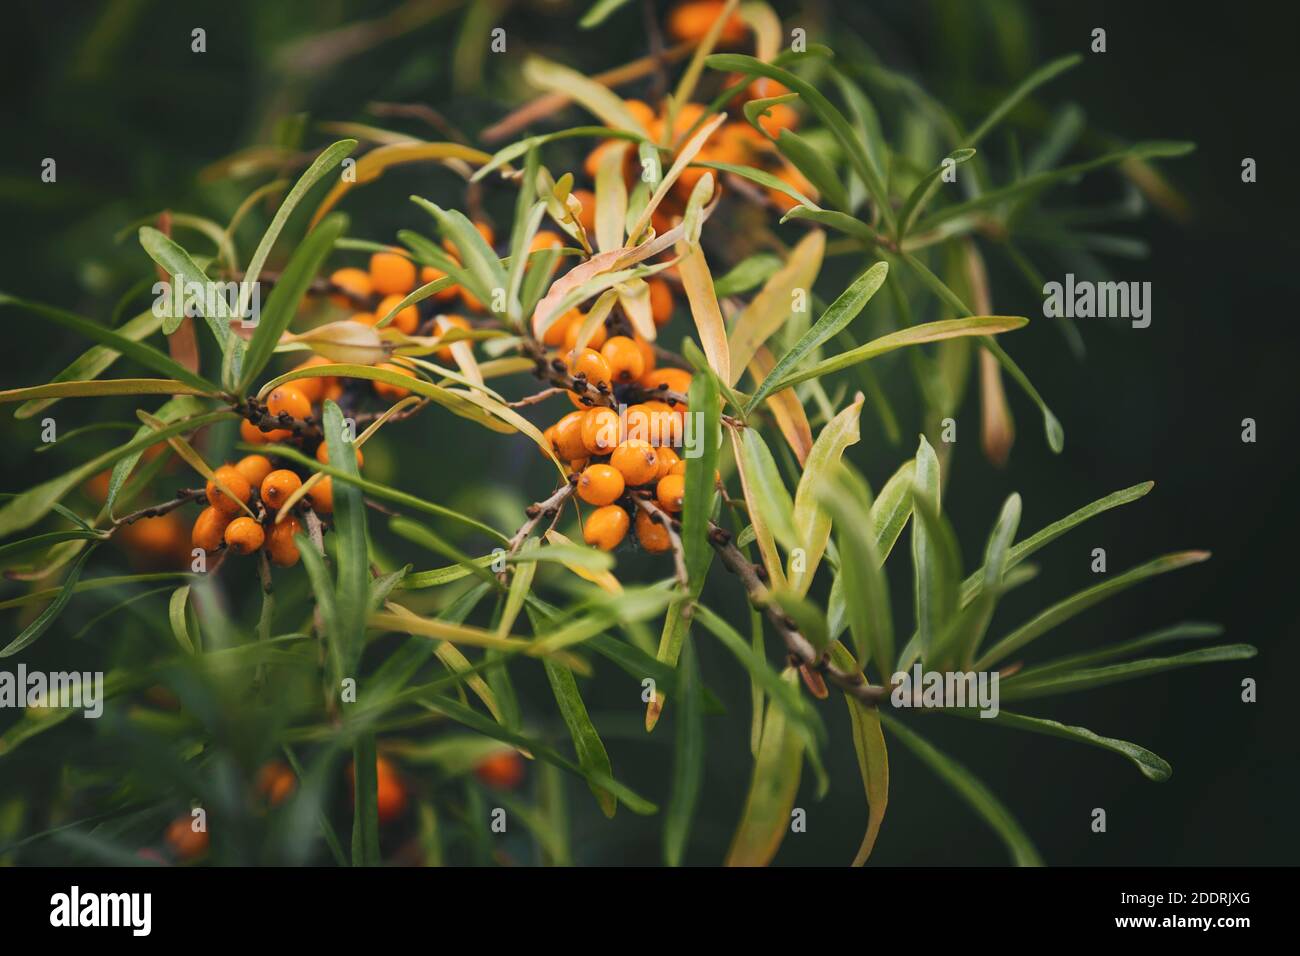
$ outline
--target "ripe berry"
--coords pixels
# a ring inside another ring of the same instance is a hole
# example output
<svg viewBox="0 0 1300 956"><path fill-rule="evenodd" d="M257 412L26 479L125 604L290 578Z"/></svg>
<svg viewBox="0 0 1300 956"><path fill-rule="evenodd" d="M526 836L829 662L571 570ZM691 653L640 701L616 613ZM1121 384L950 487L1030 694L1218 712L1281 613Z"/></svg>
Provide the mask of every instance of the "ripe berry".
<svg viewBox="0 0 1300 956"><path fill-rule="evenodd" d="M479 763L475 769L475 773L479 780L492 787L505 790L514 789L523 781L525 773L524 762L517 752L512 750L502 752L489 756Z"/></svg>
<svg viewBox="0 0 1300 956"><path fill-rule="evenodd" d="M227 545L238 554L245 555L253 553L263 546L265 539L265 534L261 525L255 520L247 516L241 516L231 521L225 529L224 538Z"/></svg>
<svg viewBox="0 0 1300 956"><path fill-rule="evenodd" d="M281 761L271 761L261 767L258 774L256 788L258 793L264 797L272 807L279 806L293 794L297 785L297 777L289 766Z"/></svg>
<svg viewBox="0 0 1300 956"><path fill-rule="evenodd" d="M610 463L623 477L627 486L634 486L646 484L656 479L661 468L655 448L643 440L629 439L615 449L610 457Z"/></svg>
<svg viewBox="0 0 1300 956"><path fill-rule="evenodd" d="M287 469L280 469L271 472L266 476L260 486L261 499L267 507L273 510L279 510L291 495L301 487L302 481L296 473Z"/></svg>
<svg viewBox="0 0 1300 956"><path fill-rule="evenodd" d="M280 566L289 567L297 563L300 558L300 553L293 539L294 535L301 533L301 524L295 517L289 517L279 523L274 525L266 542L266 547L270 554L272 562Z"/></svg>
<svg viewBox="0 0 1300 956"><path fill-rule="evenodd" d="M566 328L564 338L564 345L566 352L572 352L577 346L578 335L585 320L585 316L578 312L575 318ZM591 333L585 347L594 350L600 350L606 340L607 332L603 324L599 324Z"/></svg>
<svg viewBox="0 0 1300 956"><path fill-rule="evenodd" d="M543 344L550 347L560 346L565 342L568 331L575 323L581 321L581 313L575 308L564 313L556 319L548 326L543 334Z"/></svg>
<svg viewBox="0 0 1300 956"><path fill-rule="evenodd" d="M195 521L191 534L192 546L210 552L218 550L222 544L224 532L230 520L230 516L211 506L203 510Z"/></svg>
<svg viewBox="0 0 1300 956"><path fill-rule="evenodd" d="M318 403L336 380L334 377L313 377L293 380L292 386L301 392L311 403ZM293 371L324 365L333 364L322 356L316 355L295 367Z"/></svg>
<svg viewBox="0 0 1300 956"><path fill-rule="evenodd" d="M638 336L634 339L636 346L642 357L643 364L642 373L643 375L653 370L656 365L656 357L654 349L650 343Z"/></svg>
<svg viewBox="0 0 1300 956"><path fill-rule="evenodd" d="M379 316L371 312L358 312L349 317L349 321L372 326L377 323Z"/></svg>
<svg viewBox="0 0 1300 956"><path fill-rule="evenodd" d="M671 539L666 528L653 520L645 511L638 509L635 521L635 528L639 543L648 552L657 553L666 551L671 548Z"/></svg>
<svg viewBox="0 0 1300 956"><path fill-rule="evenodd" d="M206 830L196 832L193 827L194 819L191 815L187 814L173 820L166 829L164 839L174 855L181 861L190 861L205 855L209 846L209 835Z"/></svg>
<svg viewBox="0 0 1300 956"><path fill-rule="evenodd" d="M243 458L233 466L249 482L250 486L260 486L263 480L273 469L270 460L263 455L253 454Z"/></svg>
<svg viewBox="0 0 1300 956"><path fill-rule="evenodd" d="M571 194L581 205L581 210L577 216L578 222L588 234L594 232L595 226L595 194L589 190L583 189L574 189Z"/></svg>
<svg viewBox="0 0 1300 956"><path fill-rule="evenodd" d="M596 386L603 384L608 387L611 381L608 365L600 353L591 348L586 348L570 358L569 365L570 373L574 376L584 376L589 384Z"/></svg>
<svg viewBox="0 0 1300 956"><path fill-rule="evenodd" d="M215 480L209 480L206 485L206 492L209 504L214 508L227 515L233 515L241 511L240 505L247 502L251 493L251 484L240 472L230 465L223 465L215 471L214 475L238 500L233 499L220 490Z"/></svg>
<svg viewBox="0 0 1300 956"><path fill-rule="evenodd" d="M776 177L800 193L810 198L816 199L814 186L800 172L792 167L786 166L773 173ZM769 200L779 209L784 212L788 211L798 205L798 201L784 192L775 188L766 188Z"/></svg>
<svg viewBox="0 0 1300 956"><path fill-rule="evenodd" d="M364 270L357 268L344 268L336 271L330 275L329 280L331 284L360 298L366 298L372 294L373 288L370 275ZM354 304L353 300L343 294L333 293L330 297L334 302L344 308L352 308Z"/></svg>
<svg viewBox="0 0 1300 956"><path fill-rule="evenodd" d="M686 474L687 466L686 460L680 460L672 466L667 473L671 475L679 475L683 476Z"/></svg>
<svg viewBox="0 0 1300 956"><path fill-rule="evenodd" d="M311 413L311 402L304 393L293 384L286 384L278 387L271 392L267 399L267 407L270 414L278 417L281 413L286 413L292 418L300 421L309 417Z"/></svg>
<svg viewBox="0 0 1300 956"><path fill-rule="evenodd" d="M798 114L794 109L784 103L773 103L766 107L767 115L759 115L758 123L768 135L774 138L778 138L782 129L795 129L798 124Z"/></svg>
<svg viewBox="0 0 1300 956"><path fill-rule="evenodd" d="M410 394L410 390L404 387L379 381L372 381L373 389L378 396L394 402L406 397ZM374 367L416 379L416 373L409 368L391 363L380 363Z"/></svg>
<svg viewBox="0 0 1300 956"><path fill-rule="evenodd" d="M621 543L629 529L630 521L625 510L617 505L611 504L595 509L586 521L583 530L584 539L586 543L605 551L612 551Z"/></svg>
<svg viewBox="0 0 1300 956"><path fill-rule="evenodd" d="M666 404L658 401L651 401L628 407L626 414L626 438L631 439L639 439L655 446L675 444L678 431L674 414Z"/></svg>
<svg viewBox="0 0 1300 956"><path fill-rule="evenodd" d="M619 445L621 425L618 413L608 407L591 407L582 413L581 436L586 451L593 455L608 455Z"/></svg>
<svg viewBox="0 0 1300 956"><path fill-rule="evenodd" d="M648 280L652 318L657 327L661 327L667 324L672 318L674 304L671 289L665 280L656 277Z"/></svg>
<svg viewBox="0 0 1300 956"><path fill-rule="evenodd" d="M563 461L570 461L588 456L582 435L583 412L571 412L560 419L553 427L553 447L558 458Z"/></svg>
<svg viewBox="0 0 1300 956"><path fill-rule="evenodd" d="M416 278L416 269L414 263L403 255L392 252L373 253L370 262L370 276L374 292L380 295L400 294L404 296L414 289Z"/></svg>
<svg viewBox="0 0 1300 956"><path fill-rule="evenodd" d="M605 342L600 351L608 366L613 382L623 384L634 381L643 375L645 371L643 354L634 340L624 336L614 336Z"/></svg>
<svg viewBox="0 0 1300 956"><path fill-rule="evenodd" d="M702 39L720 17L725 5L723 0L691 0L676 5L669 14L667 25L669 33L679 41L697 41ZM744 20L734 12L724 25L719 36L719 43L731 45L745 40L747 30Z"/></svg>
<svg viewBox="0 0 1300 956"><path fill-rule="evenodd" d="M406 791L398 772L392 763L380 755L376 760L377 798L378 822L386 823L400 816L405 808L407 800ZM355 765L349 764L347 774L350 789L355 790Z"/></svg>
<svg viewBox="0 0 1300 956"><path fill-rule="evenodd" d="M679 473L675 470L678 465L682 466L681 474L684 473L684 462L672 446L662 446L657 449L659 464L659 470L656 477L661 478L671 473Z"/></svg>
<svg viewBox="0 0 1300 956"><path fill-rule="evenodd" d="M590 504L601 506L610 504L623 494L625 484L622 474L612 466L605 464L594 464L587 467L578 479L578 495L584 501Z"/></svg>
<svg viewBox="0 0 1300 956"><path fill-rule="evenodd" d="M308 496L313 510L320 514L332 514L333 510L332 478L324 477L311 487Z"/></svg>
<svg viewBox="0 0 1300 956"><path fill-rule="evenodd" d="M660 506L670 512L679 512L682 508L685 490L684 475L674 475L670 474L659 480L656 486L656 498Z"/></svg>
<svg viewBox="0 0 1300 956"><path fill-rule="evenodd" d="M683 369L671 368L661 368L645 373L639 378L638 383L648 390L654 390L663 385L669 390L685 395L689 393L692 375Z"/></svg>
<svg viewBox="0 0 1300 956"><path fill-rule="evenodd" d="M250 444L259 444L282 441L293 433L284 429L275 429L265 432L246 418L240 425L240 436L243 441Z"/></svg>
<svg viewBox="0 0 1300 956"><path fill-rule="evenodd" d="M315 457L321 464L329 464L329 458L328 443L323 441L318 447L315 453ZM364 466L364 457L360 448L354 445L354 450L358 469Z"/></svg>
<svg viewBox="0 0 1300 956"><path fill-rule="evenodd" d="M415 332L419 324L419 317L418 310L415 305L409 305L396 313L390 325L400 330L403 334L410 335ZM376 322L385 316L404 299L404 295L395 294L383 297L375 311Z"/></svg>
<svg viewBox="0 0 1300 956"><path fill-rule="evenodd" d="M446 315L436 317L435 324L439 335L446 333L453 327L468 331L471 327L470 323L464 317L457 315ZM445 364L454 362L454 354L448 345L437 350L436 357Z"/></svg>

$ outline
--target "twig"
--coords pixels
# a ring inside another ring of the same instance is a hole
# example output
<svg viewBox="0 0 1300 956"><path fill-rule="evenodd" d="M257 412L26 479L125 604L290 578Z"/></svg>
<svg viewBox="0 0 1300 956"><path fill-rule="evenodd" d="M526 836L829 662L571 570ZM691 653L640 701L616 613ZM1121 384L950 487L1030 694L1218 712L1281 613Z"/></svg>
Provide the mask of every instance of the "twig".
<svg viewBox="0 0 1300 956"><path fill-rule="evenodd" d="M277 416L271 414L266 406L255 398L250 398L246 401L234 403L232 408L264 432L276 429L288 429L301 438L311 440L321 440L323 434L318 422L313 417L302 420L295 419L286 412L282 412Z"/></svg>
<svg viewBox="0 0 1300 956"><path fill-rule="evenodd" d="M540 392L508 403L508 407L515 408L523 407L538 404L555 395L564 393L565 389L558 387L548 387Z"/></svg>
<svg viewBox="0 0 1300 956"><path fill-rule="evenodd" d="M747 560L733 542L729 532L710 521L708 536L710 543L724 565L739 577L753 606L765 613L782 639L792 658L813 673L819 673L847 693L874 707L889 696L890 688L870 685L862 674L845 671L830 663L829 654L820 654L800 631L794 621L771 600L769 591L763 579L766 575L766 571Z"/></svg>
<svg viewBox="0 0 1300 956"><path fill-rule="evenodd" d="M565 502L577 491L577 475L572 475L567 482L546 499L529 505L525 510L526 519L514 536L508 542L507 555L513 555L519 550L537 525L544 518L553 518L557 516Z"/></svg>
<svg viewBox="0 0 1300 956"><path fill-rule="evenodd" d="M652 500L648 491L644 491L632 494L634 503L649 516L651 520L665 527L669 535L673 553L676 578L684 590L689 584L688 577L684 561L684 549L679 535L680 523L675 517L662 508Z"/></svg>
<svg viewBox="0 0 1300 956"><path fill-rule="evenodd" d="M190 502L197 500L206 496L206 491L203 487L196 489L182 489L174 499L144 508L118 518L113 521L113 530L141 519L157 517L177 509Z"/></svg>

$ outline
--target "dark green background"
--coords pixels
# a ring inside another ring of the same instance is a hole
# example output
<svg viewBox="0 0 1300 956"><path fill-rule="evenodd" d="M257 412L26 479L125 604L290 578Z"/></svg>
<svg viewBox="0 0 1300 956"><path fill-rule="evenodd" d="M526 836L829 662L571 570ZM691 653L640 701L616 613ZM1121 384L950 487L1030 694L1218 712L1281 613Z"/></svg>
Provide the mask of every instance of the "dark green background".
<svg viewBox="0 0 1300 956"><path fill-rule="evenodd" d="M1169 783L1149 784L1119 757L1086 747L937 717L923 719L930 738L972 768L1018 815L1049 864L1275 864L1296 862L1296 723L1291 680L1297 669L1294 472L1296 245L1293 233L1295 30L1270 3L1241 3L1195 12L1185 3L898 3L777 5L792 24L843 20L895 67L914 74L967 121L978 119L1010 84L1053 56L1086 49L1092 27L1106 27L1109 49L1049 86L1041 101L1081 103L1091 124L1127 139L1189 139L1197 152L1161 167L1195 207L1188 225L1150 215L1123 232L1151 243L1149 260L1110 260L1115 277L1153 283L1153 323L1146 331L1084 319L1087 361L1076 362L1048 322L1033 324L1008 344L1066 425L1065 453L1048 452L1031 406L1009 391L1020 434L1008 469L997 472L978 454L975 393L967 393L947 500L969 567L1004 496L1019 490L1029 531L1106 492L1152 478L1151 496L1086 526L1043 552L1038 581L1007 601L994 628L1008 626L1088 582L1091 548L1106 547L1112 573L1170 550L1207 547L1215 560L1144 586L1082 616L1050 638L1056 652L1122 639L1180 620L1219 620L1229 639L1258 645L1256 660L1194 669L1066 698L1030 711L1141 742L1175 765ZM499 68L489 60L487 91L453 97L445 91L457 13L376 48L338 69L290 82L267 64L286 40L385 10L380 3L126 3L109 4L9 3L0 48L5 145L0 152L0 288L104 319L115 296L148 266L132 238L113 248L112 236L124 223L167 206L225 218L232 196L206 200L193 179L198 168L263 137L281 111L304 109L321 119L362 119L369 100L428 101L471 132L504 114ZM874 859L877 864L1001 863L1006 855L992 834L924 768L895 744L890 808ZM546 479L539 468L523 483L515 474L526 458L456 420L441 419L437 435L412 422L402 445L402 487L440 501L475 493L464 484L515 481L519 494L537 498ZM743 801L749 766L747 689L733 662L705 643L701 668L731 709L711 724L707 786L691 862L720 860ZM585 3L536 3L509 13L511 55L536 48L594 72L643 54L645 38L634 6L592 35L569 35ZM804 786L810 833L787 838L778 863L847 863L866 815L841 703L824 707L832 732L830 795L818 804ZM663 795L671 720L648 740L638 730L637 687L621 677L588 683L585 693L622 779L651 796ZM427 225L406 194L450 195L447 175L410 168L347 201L355 234L377 239ZM603 822L574 783L575 841L581 862L656 862L660 856L657 821ZM5 309L0 388L43 382L79 350L61 334ZM1 490L19 490L58 466L31 458L39 427L5 415ZM854 459L878 483L912 450L888 446L869 414ZM1021 279L993 262L995 310L1035 317L1041 305ZM902 362L884 366L890 395L900 397L906 435L918 430L910 382ZM895 559L895 606L907 620L906 548ZM45 155L60 162L57 188L37 180ZM1259 161L1259 183L1242 184L1239 163L1247 155ZM506 224L510 194L489 191L489 206ZM1258 679L1260 703L1239 702L1242 678ZM189 29L206 27L208 53L189 52ZM1107 809L1109 833L1089 832L1092 808ZM1258 421L1258 443L1239 440L1243 417ZM73 609L47 641L85 622ZM103 292L94 283L100 271L113 277Z"/></svg>

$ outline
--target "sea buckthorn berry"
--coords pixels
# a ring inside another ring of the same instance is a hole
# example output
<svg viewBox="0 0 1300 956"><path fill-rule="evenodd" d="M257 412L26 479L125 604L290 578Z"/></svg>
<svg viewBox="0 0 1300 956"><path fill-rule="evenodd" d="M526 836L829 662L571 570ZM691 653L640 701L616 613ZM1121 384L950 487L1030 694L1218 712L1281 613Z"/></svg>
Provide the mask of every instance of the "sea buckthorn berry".
<svg viewBox="0 0 1300 956"><path fill-rule="evenodd" d="M564 242L562 238L554 232L549 230L539 230L533 237L528 248L530 253L554 248L558 249L564 247Z"/></svg>
<svg viewBox="0 0 1300 956"><path fill-rule="evenodd" d="M656 123L657 117L652 107L643 101L635 99L625 99L623 105L648 131Z"/></svg>
<svg viewBox="0 0 1300 956"><path fill-rule="evenodd" d="M666 386L667 390L676 392L684 396L689 393L692 377L690 373L682 369L664 367L644 374L639 378L638 383L648 390L658 389L662 386Z"/></svg>
<svg viewBox="0 0 1300 956"><path fill-rule="evenodd" d="M630 520L625 510L618 505L610 504L596 509L588 516L583 529L583 535L586 543L605 551L613 551L622 541L630 528Z"/></svg>
<svg viewBox="0 0 1300 956"><path fill-rule="evenodd" d="M674 306L671 288L664 279L653 277L648 280L652 318L657 328L665 325L671 320Z"/></svg>
<svg viewBox="0 0 1300 956"><path fill-rule="evenodd" d="M589 384L595 386L604 385L608 387L611 382L609 368L605 360L600 353L591 348L586 348L570 358L569 365L570 373L574 376L584 376Z"/></svg>
<svg viewBox="0 0 1300 956"><path fill-rule="evenodd" d="M645 441L636 439L629 439L614 449L609 463L620 472L627 486L635 486L649 483L658 477L660 466L658 455L655 448Z"/></svg>
<svg viewBox="0 0 1300 956"><path fill-rule="evenodd" d="M400 294L404 296L414 289L416 278L416 268L413 262L405 256L394 252L382 252L373 254L370 261L370 276L374 292L380 295Z"/></svg>
<svg viewBox="0 0 1300 956"><path fill-rule="evenodd" d="M293 539L295 535L301 532L301 524L295 517L289 517L279 523L273 525L265 544L273 563L285 567L294 566L300 559L300 554L297 546Z"/></svg>
<svg viewBox="0 0 1300 956"><path fill-rule="evenodd" d="M396 313L390 325L400 330L403 334L410 335L415 332L419 324L419 317L418 310L415 305L409 305ZM377 321L385 316L406 297L402 295L394 294L385 297L381 300L376 310Z"/></svg>
<svg viewBox="0 0 1300 956"><path fill-rule="evenodd" d="M437 317L435 321L436 330L440 336L453 328L469 331L472 327L468 320L458 315L443 315ZM449 345L437 350L436 357L445 364L454 362L454 355Z"/></svg>
<svg viewBox="0 0 1300 956"><path fill-rule="evenodd" d="M677 462L668 470L667 474L672 475L678 475L685 476L687 468L687 461L683 459Z"/></svg>
<svg viewBox="0 0 1300 956"><path fill-rule="evenodd" d="M551 425L542 431L542 435L547 447L553 451L555 447L555 441L554 437L555 431L555 426ZM545 458L545 453L543 450L543 455Z"/></svg>
<svg viewBox="0 0 1300 956"><path fill-rule="evenodd" d="M767 138L746 121L734 121L725 124L720 128L717 134L727 146L728 151L739 158L735 160L738 164L751 161L755 155L771 150L773 146Z"/></svg>
<svg viewBox="0 0 1300 956"><path fill-rule="evenodd" d="M566 468L566 475L580 474L590 463L590 457L585 457L580 459L575 459L568 462Z"/></svg>
<svg viewBox="0 0 1300 956"><path fill-rule="evenodd" d="M659 463L659 471L656 477L661 478L671 473L684 473L684 462L672 446L667 445L658 447L657 452ZM679 464L683 467L681 472L674 471Z"/></svg>
<svg viewBox="0 0 1300 956"><path fill-rule="evenodd" d="M280 805L295 792L297 785L297 777L289 766L282 761L271 761L261 767L258 774L256 788L258 793L266 799L270 806L275 807Z"/></svg>
<svg viewBox="0 0 1300 956"><path fill-rule="evenodd" d="M243 458L233 466L248 481L251 486L260 486L263 480L273 469L270 460L263 455L253 454Z"/></svg>
<svg viewBox="0 0 1300 956"><path fill-rule="evenodd" d="M406 807L407 800L406 789L395 766L384 757L378 756L376 760L378 818L380 823L387 823L400 816ZM347 774L350 789L355 791L355 770L353 765L349 764Z"/></svg>
<svg viewBox="0 0 1300 956"><path fill-rule="evenodd" d="M485 222L480 221L473 223L474 227L489 247L495 245L495 235L492 227ZM459 253L454 243L449 239L444 239L442 246L450 255L459 260Z"/></svg>
<svg viewBox="0 0 1300 956"><path fill-rule="evenodd" d="M643 375L653 370L656 365L656 355L653 346L639 336L635 336L634 342L642 357L643 365Z"/></svg>
<svg viewBox="0 0 1300 956"><path fill-rule="evenodd" d="M262 501L272 510L277 510L286 502L289 497L301 487L302 481L296 473L287 469L281 469L270 472L264 479L260 486L260 493Z"/></svg>
<svg viewBox="0 0 1300 956"><path fill-rule="evenodd" d="M209 504L214 508L227 515L234 515L241 510L240 505L248 501L252 486L244 476L231 465L223 465L215 471L214 476L239 500L233 500L220 490L216 480L209 480L206 485L206 492Z"/></svg>
<svg viewBox="0 0 1300 956"><path fill-rule="evenodd" d="M634 381L644 375L644 358L635 341L625 336L614 336L606 341L600 349L601 355L606 361L613 382L623 384Z"/></svg>
<svg viewBox="0 0 1300 956"><path fill-rule="evenodd" d="M669 33L679 41L698 41L704 37L720 17L725 5L723 0L691 0L679 4L670 11L667 23ZM721 44L734 44L743 41L748 33L745 23L738 14L733 13L724 25L718 39Z"/></svg>
<svg viewBox="0 0 1300 956"><path fill-rule="evenodd" d="M447 273L432 266L424 266L420 273L420 280L422 284L428 284L446 277ZM444 302L454 299L459 293L458 285L452 283L435 292L432 297L436 301Z"/></svg>
<svg viewBox="0 0 1300 956"><path fill-rule="evenodd" d="M593 407L582 413L581 433L583 444L587 452L593 455L606 455L615 450L621 441L621 424L618 413L608 407Z"/></svg>
<svg viewBox="0 0 1300 956"><path fill-rule="evenodd" d="M581 204L581 210L576 217L587 234L594 232L595 226L595 194L589 190L583 189L576 189L570 194Z"/></svg>
<svg viewBox="0 0 1300 956"><path fill-rule="evenodd" d="M201 512L194 523L191 534L192 546L209 552L218 550L221 546L225 530L230 520L230 516L212 507L208 507Z"/></svg>
<svg viewBox="0 0 1300 956"><path fill-rule="evenodd" d="M364 270L357 268L343 268L332 273L329 278L330 284L349 294L356 298L366 298L372 294L373 287L370 275ZM330 297L335 303L345 308L354 308L354 300L347 295L333 292Z"/></svg>
<svg viewBox="0 0 1300 956"><path fill-rule="evenodd" d="M245 419L240 423L240 436L242 441L251 444L261 444L276 440L268 437L268 433L263 432L249 420ZM286 435L292 433L286 432ZM278 432L282 430L274 430Z"/></svg>
<svg viewBox="0 0 1300 956"><path fill-rule="evenodd" d="M336 379L332 377L311 377L293 380L292 385L314 404L322 400L327 390ZM292 371L297 371L309 368L332 364L328 358L316 355L295 367Z"/></svg>
<svg viewBox="0 0 1300 956"><path fill-rule="evenodd" d="M265 539L265 534L261 525L254 519L247 516L240 516L231 521L226 527L224 534L224 539L227 545L235 552L242 555L250 554L258 550L263 546Z"/></svg>
<svg viewBox="0 0 1300 956"><path fill-rule="evenodd" d="M349 320L360 324L372 326L376 325L380 316L372 312L358 312L350 316Z"/></svg>
<svg viewBox="0 0 1300 956"><path fill-rule="evenodd" d="M653 400L628 408L626 429L628 438L643 440L654 446L677 445L681 443L682 432L680 419L666 403Z"/></svg>
<svg viewBox="0 0 1300 956"><path fill-rule="evenodd" d="M816 199L815 189L809 180L796 170L791 167L784 167L772 173L780 180L801 194L811 199ZM800 204L798 201L781 190L770 187L766 190L769 199L777 208L784 212L789 210Z"/></svg>
<svg viewBox="0 0 1300 956"><path fill-rule="evenodd" d="M303 420L311 416L311 402L304 393L292 384L285 384L274 389L267 398L267 409L274 417L286 413L295 420Z"/></svg>
<svg viewBox="0 0 1300 956"><path fill-rule="evenodd" d="M316 458L321 464L329 464L329 456L328 443L322 441L315 453ZM358 469L364 466L364 457L361 448L354 445L354 450Z"/></svg>
<svg viewBox="0 0 1300 956"><path fill-rule="evenodd" d="M564 346L566 350L571 352L577 345L578 336L585 318L579 311L575 310L575 318L566 328L564 338ZM602 323L592 331L585 347L595 350L599 350L606 343L607 331Z"/></svg>
<svg viewBox="0 0 1300 956"><path fill-rule="evenodd" d="M332 479L328 476L322 478L313 485L307 495L314 511L320 514L332 514L333 508Z"/></svg>
<svg viewBox="0 0 1300 956"><path fill-rule="evenodd" d="M470 290L464 287L458 287L461 298L464 305L469 311L478 312L486 312L482 301L475 296Z"/></svg>
<svg viewBox="0 0 1300 956"><path fill-rule="evenodd" d="M638 540L641 545L647 552L657 553L666 551L671 548L671 540L668 530L662 525L654 521L644 510L638 509L635 521L635 527Z"/></svg>
<svg viewBox="0 0 1300 956"><path fill-rule="evenodd" d="M475 768L475 774L482 783L495 788L506 790L514 789L523 781L525 774L524 760L516 752L512 750L494 754L481 761Z"/></svg>
<svg viewBox="0 0 1300 956"><path fill-rule="evenodd" d="M660 506L670 512L678 512L682 509L685 491L684 475L670 475L659 480L656 487L656 498Z"/></svg>
<svg viewBox="0 0 1300 956"><path fill-rule="evenodd" d="M566 312L553 321L546 329L543 334L543 345L555 347L563 344L570 328L576 321L580 321L581 313L575 308Z"/></svg>
<svg viewBox="0 0 1300 956"><path fill-rule="evenodd" d="M584 413L575 411L564 416L553 426L552 444L558 458L565 461L586 457L587 450L582 437L582 426Z"/></svg>
<svg viewBox="0 0 1300 956"><path fill-rule="evenodd" d="M605 464L593 464L584 469L579 478L577 492L581 499L590 504L600 506L611 504L623 494L625 484L622 474L612 466Z"/></svg>
<svg viewBox="0 0 1300 956"><path fill-rule="evenodd" d="M798 124L798 114L794 109L784 103L773 103L766 106L765 114L760 114L757 119L759 124L767 134L775 139L779 138L780 132L784 129L795 129Z"/></svg>
<svg viewBox="0 0 1300 956"><path fill-rule="evenodd" d="M373 389L378 396L394 402L406 397L410 394L410 390L404 387L379 381L372 381ZM374 367L413 378L417 377L414 371L406 367L391 363L380 363Z"/></svg>
<svg viewBox="0 0 1300 956"><path fill-rule="evenodd" d="M173 854L181 861L191 861L203 856L209 848L209 833L205 830L195 831L193 824L195 820L189 813L173 820L166 829L164 839Z"/></svg>

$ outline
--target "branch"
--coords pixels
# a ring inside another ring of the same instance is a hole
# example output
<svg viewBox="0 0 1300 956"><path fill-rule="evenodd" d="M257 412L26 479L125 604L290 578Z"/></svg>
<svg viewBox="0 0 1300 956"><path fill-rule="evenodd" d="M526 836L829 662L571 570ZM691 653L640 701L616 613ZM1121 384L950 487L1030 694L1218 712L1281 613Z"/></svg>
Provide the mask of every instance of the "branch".
<svg viewBox="0 0 1300 956"><path fill-rule="evenodd" d="M645 491L632 494L633 502L655 522L664 526L669 535L672 546L676 577L683 589L688 588L688 578L684 560L684 549L679 535L680 523L677 519L653 501L651 492Z"/></svg>
<svg viewBox="0 0 1300 956"><path fill-rule="evenodd" d="M513 555L519 550L541 520L555 517L569 497L577 491L577 474L570 476L569 480L545 500L531 504L525 510L526 520L508 543L507 555Z"/></svg>

